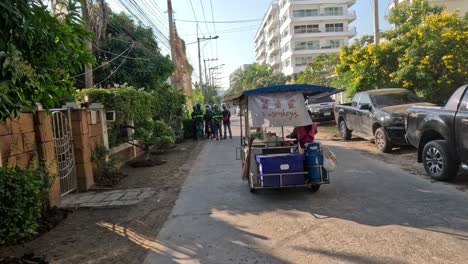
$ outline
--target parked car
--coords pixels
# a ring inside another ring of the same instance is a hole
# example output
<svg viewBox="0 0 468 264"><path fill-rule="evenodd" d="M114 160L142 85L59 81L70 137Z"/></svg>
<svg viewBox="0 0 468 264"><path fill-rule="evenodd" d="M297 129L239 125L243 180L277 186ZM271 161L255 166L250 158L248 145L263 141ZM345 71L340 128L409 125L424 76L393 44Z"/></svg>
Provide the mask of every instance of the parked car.
<svg viewBox="0 0 468 264"><path fill-rule="evenodd" d="M461 162L463 168L468 169L468 85L464 85L455 92L445 106L441 107L412 107L408 109L407 128L406 136L410 144L418 148L418 162L423 163L425 169L428 175L434 179L439 180L451 180L456 176Z"/></svg>
<svg viewBox="0 0 468 264"><path fill-rule="evenodd" d="M335 120L334 113L335 101L333 100L331 96L328 96L324 98L315 98L309 97L306 101L306 106L308 110L312 113L312 119L317 122Z"/></svg>
<svg viewBox="0 0 468 264"><path fill-rule="evenodd" d="M406 89L400 89L381 89L357 93L350 104L335 105L335 118L341 135L343 139L348 140L354 135L368 140L375 140L376 145L379 150L386 153L390 152L394 146L408 145L405 138L405 124L406 110L410 107L416 105L432 105L424 102L412 92Z"/></svg>

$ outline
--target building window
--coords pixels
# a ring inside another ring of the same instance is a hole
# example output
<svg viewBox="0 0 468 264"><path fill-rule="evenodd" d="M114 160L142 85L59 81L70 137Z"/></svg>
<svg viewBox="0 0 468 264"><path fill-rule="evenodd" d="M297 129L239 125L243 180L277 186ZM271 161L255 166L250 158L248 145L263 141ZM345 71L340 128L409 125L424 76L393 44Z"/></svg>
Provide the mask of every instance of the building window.
<svg viewBox="0 0 468 264"><path fill-rule="evenodd" d="M299 67L304 66L305 66L312 61L312 57L296 57L295 60L295 66Z"/></svg>
<svg viewBox="0 0 468 264"><path fill-rule="evenodd" d="M311 50L320 49L320 41L316 40L316 41L296 42L295 45L294 49L297 50Z"/></svg>
<svg viewBox="0 0 468 264"><path fill-rule="evenodd" d="M329 7L324 9L324 15L329 16L342 16L344 14L343 9L343 7Z"/></svg>
<svg viewBox="0 0 468 264"><path fill-rule="evenodd" d="M289 34L289 28L286 28L282 33L282 35L281 33L282 38L286 38Z"/></svg>
<svg viewBox="0 0 468 264"><path fill-rule="evenodd" d="M294 10L293 12L293 16L299 18L303 17L307 17L318 16L319 12L319 10L317 9L305 9L303 10Z"/></svg>
<svg viewBox="0 0 468 264"><path fill-rule="evenodd" d="M297 34L310 33L319 32L319 25L300 25L298 26L294 26L294 33Z"/></svg>
<svg viewBox="0 0 468 264"><path fill-rule="evenodd" d="M282 47L282 51L283 53L287 53L290 49L290 43L288 42L287 44Z"/></svg>
<svg viewBox="0 0 468 264"><path fill-rule="evenodd" d="M336 23L334 24L326 24L325 27L325 31L328 32L343 32L344 30L344 28L343 23Z"/></svg>
<svg viewBox="0 0 468 264"><path fill-rule="evenodd" d="M290 67L291 63L291 59L289 58L287 59L283 62L283 67L285 68Z"/></svg>
<svg viewBox="0 0 468 264"><path fill-rule="evenodd" d="M339 39L337 40L329 40L329 44L330 48L339 48L340 46L344 46L344 41L343 39Z"/></svg>

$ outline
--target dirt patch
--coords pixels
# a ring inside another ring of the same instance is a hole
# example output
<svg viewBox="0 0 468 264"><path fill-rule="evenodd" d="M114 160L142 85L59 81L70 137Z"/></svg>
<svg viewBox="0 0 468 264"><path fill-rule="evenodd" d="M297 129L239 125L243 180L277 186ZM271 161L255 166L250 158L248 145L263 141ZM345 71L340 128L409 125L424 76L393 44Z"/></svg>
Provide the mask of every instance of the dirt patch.
<svg viewBox="0 0 468 264"><path fill-rule="evenodd" d="M142 263L146 254L150 250L157 250L158 244L156 237L163 224L169 215L192 165L201 149L203 142L186 141L162 156L168 162L160 166L145 168L136 168L126 167L123 172L127 175L115 189L149 187L156 190L156 194L135 206L99 210L79 209L75 211L54 229L38 238L22 246L9 247L0 249L0 257L14 256L19 257L31 252L37 256L43 256L52 263Z"/></svg>
<svg viewBox="0 0 468 264"><path fill-rule="evenodd" d="M369 141L353 137L350 141L344 141L339 135L336 125L332 124L326 124L328 125L319 126L318 129L317 140L329 146L337 146L358 151L366 156L383 161L389 164L397 166L410 173L427 179L433 181L431 178L426 175L423 165L417 162L417 150L411 146L407 146L396 148L390 153L380 153L374 143ZM468 191L468 173L461 170L455 181L448 183L444 183L454 186L458 189L464 191Z"/></svg>
<svg viewBox="0 0 468 264"><path fill-rule="evenodd" d="M38 236L40 236L56 227L59 223L66 219L68 215L68 214L72 211L55 207L54 207L50 209L49 209L45 216L43 216L39 222Z"/></svg>
<svg viewBox="0 0 468 264"><path fill-rule="evenodd" d="M129 165L134 168L148 167L152 167L161 165L167 163L167 161L159 158L160 157L152 157L148 159L141 159L131 162Z"/></svg>
<svg viewBox="0 0 468 264"><path fill-rule="evenodd" d="M21 257L11 257L1 258L0 260L0 264L45 264L49 263L42 257L35 256L32 254L27 254Z"/></svg>

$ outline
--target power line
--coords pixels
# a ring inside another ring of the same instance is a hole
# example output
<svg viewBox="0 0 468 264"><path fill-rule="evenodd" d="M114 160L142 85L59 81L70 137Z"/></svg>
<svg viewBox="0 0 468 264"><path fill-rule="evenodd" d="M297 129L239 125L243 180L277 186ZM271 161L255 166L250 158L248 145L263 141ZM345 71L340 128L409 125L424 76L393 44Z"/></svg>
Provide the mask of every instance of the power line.
<svg viewBox="0 0 468 264"><path fill-rule="evenodd" d="M126 27L128 26L124 24L119 20L118 19L114 21L123 28L127 28L129 30L123 30L109 23L108 26L115 30L115 31L120 33L124 35L126 35L132 39L133 43L139 44L138 47L139 48L144 51L149 55L152 56L154 52L147 49L141 42L137 41L137 37ZM159 41L155 42L163 45L162 46L158 45L159 48L166 48L168 51L168 47L163 43ZM103 14L102 14L98 12L97 14L102 18L100 19L105 19ZM113 39L119 40L124 42L128 42L114 37Z"/></svg>
<svg viewBox="0 0 468 264"><path fill-rule="evenodd" d="M261 19L250 19L246 20L241 20L223 21L206 21L205 23L211 23L215 24L226 23L243 23L254 22L261 21ZM199 23L204 23L203 21L197 21L181 19L176 19L177 21L182 22Z"/></svg>
<svg viewBox="0 0 468 264"><path fill-rule="evenodd" d="M258 28L258 25L251 25L251 26L235 28L228 29L223 31L219 31L217 35L220 35L230 33L234 33L238 32L247 31ZM195 36L198 34L181 34L181 36ZM199 33L199 35L208 35L204 33L203 33ZM186 45L191 44L193 43L189 43Z"/></svg>
<svg viewBox="0 0 468 264"><path fill-rule="evenodd" d="M169 49L168 45L169 41L168 37L163 34L155 24L148 16L138 5L134 0L122 0L118 0L130 14L140 22L140 23L144 24L143 21L140 17L135 14L139 13L146 21L149 26L154 29L156 34L162 37L163 40L165 40L165 41L161 41L161 44L165 46L165 47ZM129 4L128 6L127 1L129 2L130 6ZM130 5L131 5L135 8L130 8L132 7Z"/></svg>
<svg viewBox="0 0 468 264"><path fill-rule="evenodd" d="M197 19L195 11L193 5L192 0L188 0L192 10L195 20L196 21L192 21L198 23L198 19Z"/></svg>
<svg viewBox="0 0 468 264"><path fill-rule="evenodd" d="M120 57L125 53L131 49L133 48L134 44L133 42L129 47L117 56L109 61L107 61L96 67L92 69L93 72L98 69L110 63ZM76 75L69 78L74 78L79 77L85 75L85 73L83 73Z"/></svg>
<svg viewBox="0 0 468 264"><path fill-rule="evenodd" d="M213 4L212 0L210 0L211 13L212 17L212 21L215 21L214 16ZM215 40L216 46L216 57L218 57L218 39ZM216 25L214 22L213 24L214 34L217 35L216 29Z"/></svg>
<svg viewBox="0 0 468 264"><path fill-rule="evenodd" d="M208 25L205 12L203 2L203 0L199 0L201 5L203 17L204 17L205 24L207 31L208 33L209 31Z"/></svg>
<svg viewBox="0 0 468 264"><path fill-rule="evenodd" d="M112 71L110 75L105 78L105 79L95 85L97 86L101 84L105 81L107 80L117 72L126 60L125 58L124 58L117 68L113 71ZM128 53L130 53L131 49L130 49ZM133 48L133 45L130 47Z"/></svg>

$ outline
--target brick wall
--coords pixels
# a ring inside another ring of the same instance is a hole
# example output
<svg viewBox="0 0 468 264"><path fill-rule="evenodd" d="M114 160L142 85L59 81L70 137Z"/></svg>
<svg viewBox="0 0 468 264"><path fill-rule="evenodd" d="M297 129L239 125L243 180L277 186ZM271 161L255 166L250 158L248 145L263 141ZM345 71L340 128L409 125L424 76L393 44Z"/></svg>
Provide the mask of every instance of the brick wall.
<svg viewBox="0 0 468 264"><path fill-rule="evenodd" d="M103 145L103 137L101 120L101 116L98 111L96 111L85 109L79 109L77 110L72 110L71 117L73 134L77 176L78 180L78 191L84 191L89 190L94 183L94 167L91 158L93 152L97 146Z"/></svg>
<svg viewBox="0 0 468 264"><path fill-rule="evenodd" d="M53 140L52 121L45 111L40 111L35 115L28 113L21 113L17 118L9 119L0 123L0 146L1 162L2 166L9 167L37 168L39 161L44 162L51 177L54 176L50 194L50 202L51 206L55 206L59 204L60 200L60 188L59 179L55 178L57 172L57 168L55 160L55 150Z"/></svg>

